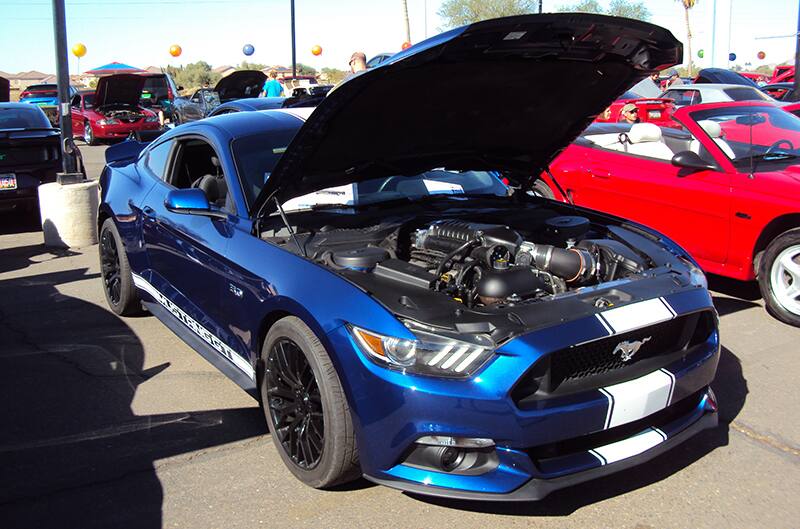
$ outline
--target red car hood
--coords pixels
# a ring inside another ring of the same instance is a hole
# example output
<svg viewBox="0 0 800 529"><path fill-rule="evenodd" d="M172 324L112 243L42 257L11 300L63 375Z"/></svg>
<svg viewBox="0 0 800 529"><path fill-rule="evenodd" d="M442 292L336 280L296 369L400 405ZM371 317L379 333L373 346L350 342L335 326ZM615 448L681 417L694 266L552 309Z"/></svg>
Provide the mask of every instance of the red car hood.
<svg viewBox="0 0 800 529"><path fill-rule="evenodd" d="M119 74L100 78L97 84L94 104L97 109L107 105L118 104L133 106L138 106L146 79L144 76L129 74Z"/></svg>

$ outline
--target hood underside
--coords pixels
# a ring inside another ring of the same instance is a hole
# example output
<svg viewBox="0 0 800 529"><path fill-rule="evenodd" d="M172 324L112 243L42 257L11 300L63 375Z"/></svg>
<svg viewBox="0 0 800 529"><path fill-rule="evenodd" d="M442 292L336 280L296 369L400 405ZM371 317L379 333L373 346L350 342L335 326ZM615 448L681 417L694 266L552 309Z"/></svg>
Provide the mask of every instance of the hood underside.
<svg viewBox="0 0 800 529"><path fill-rule="evenodd" d="M266 75L262 71L248 70L241 70L232 73L219 81L215 86L214 91L218 93L220 98L221 102L237 99L258 97L262 87L266 79Z"/></svg>
<svg viewBox="0 0 800 529"><path fill-rule="evenodd" d="M667 29L630 19L583 14L551 14L519 16L485 21L449 31L399 53L379 67L360 73L333 90L304 124L277 165L253 207L258 211L272 195L281 201L327 187L392 175L413 175L434 167L480 170L505 170L530 174L543 167L564 148L617 96L648 74L681 62L682 46Z"/></svg>
<svg viewBox="0 0 800 529"><path fill-rule="evenodd" d="M141 94L146 80L144 76L129 74L118 74L100 78L97 84L94 105L98 107L115 104L138 106L141 98Z"/></svg>

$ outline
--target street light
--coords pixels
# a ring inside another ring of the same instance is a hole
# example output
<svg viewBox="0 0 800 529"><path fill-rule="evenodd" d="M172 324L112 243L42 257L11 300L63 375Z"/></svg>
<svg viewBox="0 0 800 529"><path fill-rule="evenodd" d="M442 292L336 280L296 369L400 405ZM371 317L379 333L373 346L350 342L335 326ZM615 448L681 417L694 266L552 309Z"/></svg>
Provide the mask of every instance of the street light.
<svg viewBox="0 0 800 529"><path fill-rule="evenodd" d="M296 52L295 23L295 5L294 0L290 0L291 10L291 38L292 60L292 67L293 77L297 77Z"/></svg>

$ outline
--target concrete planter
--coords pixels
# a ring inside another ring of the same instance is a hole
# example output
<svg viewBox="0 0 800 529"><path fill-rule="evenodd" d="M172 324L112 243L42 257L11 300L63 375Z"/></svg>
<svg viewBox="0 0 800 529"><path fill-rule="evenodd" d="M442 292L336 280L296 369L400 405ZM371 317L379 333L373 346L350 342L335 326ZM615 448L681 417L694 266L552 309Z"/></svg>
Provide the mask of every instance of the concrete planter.
<svg viewBox="0 0 800 529"><path fill-rule="evenodd" d="M65 185L58 183L49 183L39 186L38 190L41 220L45 246L61 248L79 248L92 245L97 243L97 228L96 223L99 200L98 181L86 181L78 183Z"/></svg>

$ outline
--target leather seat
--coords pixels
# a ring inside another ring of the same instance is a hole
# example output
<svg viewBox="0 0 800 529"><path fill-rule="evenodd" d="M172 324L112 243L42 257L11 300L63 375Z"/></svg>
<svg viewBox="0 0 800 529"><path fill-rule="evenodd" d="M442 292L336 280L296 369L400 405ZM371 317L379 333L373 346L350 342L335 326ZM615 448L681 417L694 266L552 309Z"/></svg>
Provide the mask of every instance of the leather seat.
<svg viewBox="0 0 800 529"><path fill-rule="evenodd" d="M735 154L733 150L722 137L722 130L718 122L708 120L702 120L697 123L730 159L735 159ZM697 139L693 139L690 143L689 149L702 157L705 150Z"/></svg>
<svg viewBox="0 0 800 529"><path fill-rule="evenodd" d="M225 207L228 191L227 185L223 176L218 176L207 174L196 180L192 185L193 188L197 188L203 190L210 204L213 204L218 207Z"/></svg>
<svg viewBox="0 0 800 529"><path fill-rule="evenodd" d="M632 125L630 130L627 134L630 145L628 146L627 153L631 154L670 161L674 154L670 148L662 142L662 133L661 128L654 124L650 123L637 123Z"/></svg>

